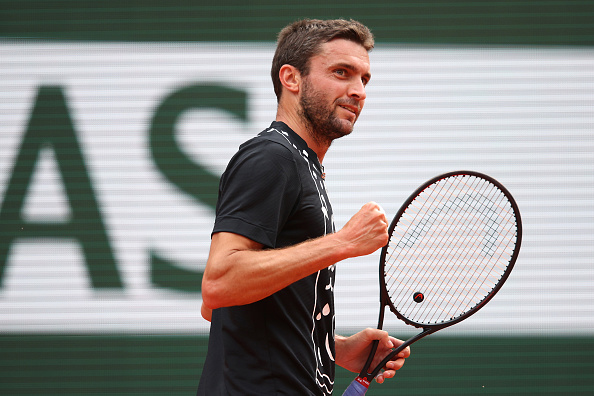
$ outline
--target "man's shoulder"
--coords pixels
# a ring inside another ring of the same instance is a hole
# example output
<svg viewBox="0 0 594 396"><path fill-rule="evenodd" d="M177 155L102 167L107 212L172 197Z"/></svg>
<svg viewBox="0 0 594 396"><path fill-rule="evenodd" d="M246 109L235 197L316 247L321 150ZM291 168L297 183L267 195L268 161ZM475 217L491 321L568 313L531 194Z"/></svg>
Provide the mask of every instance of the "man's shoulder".
<svg viewBox="0 0 594 396"><path fill-rule="evenodd" d="M288 159L292 159L299 155L299 148L293 143L291 141L289 133L278 128L271 127L264 130L254 137L243 143L240 147L240 152L248 153L251 152L259 152L267 154L277 155Z"/></svg>

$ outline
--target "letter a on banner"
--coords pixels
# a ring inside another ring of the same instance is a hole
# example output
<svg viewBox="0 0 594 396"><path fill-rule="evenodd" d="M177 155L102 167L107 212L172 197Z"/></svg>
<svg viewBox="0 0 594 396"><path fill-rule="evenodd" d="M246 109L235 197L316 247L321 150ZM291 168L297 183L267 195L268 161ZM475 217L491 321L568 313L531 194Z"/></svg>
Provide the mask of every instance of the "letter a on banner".
<svg viewBox="0 0 594 396"><path fill-rule="evenodd" d="M52 237L78 241L83 251L92 286L96 288L123 288L122 282L106 232L87 170L83 158L82 151L76 136L64 95L60 87L45 86L40 88L17 157L0 209L0 287L7 265L11 246L17 239ZM52 149L65 189L72 216L66 222L35 222L25 220L22 213L25 200L41 150Z"/></svg>

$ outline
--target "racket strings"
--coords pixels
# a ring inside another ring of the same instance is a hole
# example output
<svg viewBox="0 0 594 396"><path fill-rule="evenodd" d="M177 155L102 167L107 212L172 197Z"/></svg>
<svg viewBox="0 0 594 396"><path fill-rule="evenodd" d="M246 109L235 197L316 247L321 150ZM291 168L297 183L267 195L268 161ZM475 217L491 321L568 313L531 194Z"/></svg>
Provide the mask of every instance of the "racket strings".
<svg viewBox="0 0 594 396"><path fill-rule="evenodd" d="M485 297L493 288L497 282L483 287L488 278L493 275L493 266L490 270L483 268L484 274L478 273L481 269L481 264L478 260L482 257L487 256L492 256L497 245L498 227L493 226L498 224L494 215L495 211L493 208L494 202L492 194L498 190L491 188L489 194L482 192L478 193L473 187L467 186L479 195L466 194L461 201L460 209L464 210L468 209L473 215L469 229L473 230L484 223L484 237L480 245L482 256L473 254L480 247L475 245L478 239L474 239L475 244L471 244L471 250L467 250L465 257L459 257L458 260L467 260L471 265L472 270L465 274L460 283L467 294L457 297L458 305L453 307L454 312L464 312L473 306L463 303L475 301L475 297L482 291L481 295ZM505 267L498 267L504 271ZM463 273L458 271L458 275Z"/></svg>
<svg viewBox="0 0 594 396"><path fill-rule="evenodd" d="M460 278L461 274L459 271L454 271L452 274L450 271L449 277L447 274L441 278L442 283L450 283L454 280L461 284L465 281L466 277L463 279ZM466 202L466 199L460 199L458 198L455 200L450 201L454 205L445 205L447 206L460 207L459 201ZM462 256L460 257L454 257L453 260L460 260L466 257ZM449 302L452 303L451 297L456 297L456 295L450 293L450 298ZM457 301L461 301L461 299L457 297ZM438 288L441 285L437 284ZM449 246L446 247L449 249Z"/></svg>
<svg viewBox="0 0 594 396"><path fill-rule="evenodd" d="M451 292L451 290L443 288L444 285L457 284L463 287L467 284L474 274L466 274L452 267L449 263L456 262L463 260L471 261L472 257L468 257L468 251L457 252L459 253L449 258L446 256L448 264L445 268L444 273L436 287L446 294L441 296L444 301L452 306L456 309L456 305L460 306L460 305L464 304L463 295L459 295ZM446 205L450 209L454 208L455 210L468 205L468 195L462 197L458 197L454 200L449 201L450 205ZM464 242L462 233L461 235L458 228L453 228L452 234L456 234L459 241ZM443 246L448 250L452 250L451 241L448 241L448 244ZM468 227L473 228L474 224L470 222ZM466 242L472 245L472 239ZM446 313L451 316L451 312L447 311ZM451 224L447 224L447 226L451 226ZM443 264L438 262L437 264Z"/></svg>
<svg viewBox="0 0 594 396"><path fill-rule="evenodd" d="M432 190L426 190L427 196L420 195L418 204L415 200L410 206L412 210L408 214L409 218L407 230L416 230L419 228L417 224L422 224L422 232L414 232L410 233L410 237L406 238L410 253L409 256L401 258L402 263L408 271L405 275L410 278L418 279L422 279L427 283L432 281L429 271L432 269L428 266L417 266L413 264L418 260L424 260L429 256L433 255L433 252L427 252L422 250L422 245L417 243L421 236L425 236L429 230L429 224L439 225L440 216L438 211L434 209L430 212L426 209L427 203L441 199L442 191L437 188ZM402 292L408 294L412 291L405 287L400 289L397 299L403 299ZM440 236L435 242L435 246L445 247L443 239L444 236ZM395 250L393 250L390 261L393 262ZM432 304L435 308L440 309L440 307ZM427 308L427 304L423 307Z"/></svg>
<svg viewBox="0 0 594 396"><path fill-rule="evenodd" d="M393 231L385 261L386 288L394 306L402 315L415 322L423 324L433 324L451 320L462 315L480 303L496 286L506 270L515 246L515 235L517 228L515 214L506 196L494 185L484 179L472 176L457 176L443 179L427 188L415 198L401 216ZM416 293L422 293L424 298L421 304L411 297Z"/></svg>

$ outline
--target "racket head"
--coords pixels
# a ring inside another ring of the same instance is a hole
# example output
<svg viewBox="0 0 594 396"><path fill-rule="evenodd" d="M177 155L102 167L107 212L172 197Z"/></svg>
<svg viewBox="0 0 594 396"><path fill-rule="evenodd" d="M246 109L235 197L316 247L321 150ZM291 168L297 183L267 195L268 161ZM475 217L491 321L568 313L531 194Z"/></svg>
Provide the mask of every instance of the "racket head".
<svg viewBox="0 0 594 396"><path fill-rule="evenodd" d="M513 197L503 185L491 177L475 171L454 171L434 177L418 188L404 203L389 226L390 241L382 250L380 259L381 299L396 316L407 324L433 332L460 322L477 312L498 292L509 276L518 257L522 238L522 226L519 209Z"/></svg>

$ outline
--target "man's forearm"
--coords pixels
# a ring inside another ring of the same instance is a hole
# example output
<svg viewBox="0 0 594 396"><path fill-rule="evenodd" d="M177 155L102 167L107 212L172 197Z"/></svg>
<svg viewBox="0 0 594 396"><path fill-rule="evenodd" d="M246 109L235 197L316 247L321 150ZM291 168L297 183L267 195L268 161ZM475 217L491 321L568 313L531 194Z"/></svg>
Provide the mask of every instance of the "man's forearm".
<svg viewBox="0 0 594 396"><path fill-rule="evenodd" d="M240 235L224 232L214 234L211 243L211 249L203 278L202 289L203 302L207 308L213 309L221 307L248 304L262 299L309 275L347 258L370 254L386 244L388 239L387 224L384 212L376 203L370 202L362 207L347 223L340 231L286 248L278 249L263 249L262 245Z"/></svg>
<svg viewBox="0 0 594 396"><path fill-rule="evenodd" d="M207 308L213 309L226 306L242 305L258 301L319 270L334 264L348 256L345 243L341 241L340 236L333 234L307 241L297 245L281 249L263 250L250 245L250 241L240 241L242 237L234 234L220 233L213 236L213 245L203 280L203 301ZM237 246L233 250L219 249L219 246Z"/></svg>

